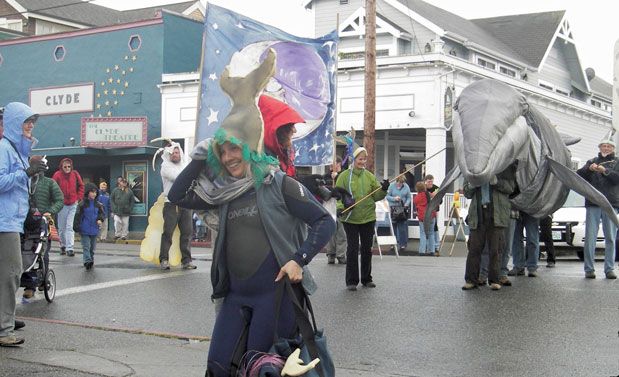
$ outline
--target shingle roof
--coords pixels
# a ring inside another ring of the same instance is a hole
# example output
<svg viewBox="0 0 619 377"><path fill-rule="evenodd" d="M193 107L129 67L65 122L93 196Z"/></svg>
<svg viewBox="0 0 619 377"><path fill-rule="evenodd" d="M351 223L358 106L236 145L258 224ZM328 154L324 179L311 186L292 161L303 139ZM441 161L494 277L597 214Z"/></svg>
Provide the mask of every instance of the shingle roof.
<svg viewBox="0 0 619 377"><path fill-rule="evenodd" d="M405 6L444 30L465 38L469 41L522 63L526 63L521 56L510 45L499 39L494 37L492 33L471 20L468 20L445 10L420 0L397 0Z"/></svg>
<svg viewBox="0 0 619 377"><path fill-rule="evenodd" d="M612 101L612 93L613 85L598 77L596 76L588 82L592 92L602 97L606 97L608 100Z"/></svg>
<svg viewBox="0 0 619 377"><path fill-rule="evenodd" d="M126 11L120 11L90 3L88 3L78 0L16 0L19 4L30 12L47 16L88 26L104 26L141 20L154 18L158 10L165 9L180 13L195 3L195 1L188 1L154 7L138 9Z"/></svg>
<svg viewBox="0 0 619 377"><path fill-rule="evenodd" d="M565 14L565 10L528 14L522 14L470 20L490 33L495 38L507 45L519 54L525 62L535 67L539 66L548 48L557 29Z"/></svg>

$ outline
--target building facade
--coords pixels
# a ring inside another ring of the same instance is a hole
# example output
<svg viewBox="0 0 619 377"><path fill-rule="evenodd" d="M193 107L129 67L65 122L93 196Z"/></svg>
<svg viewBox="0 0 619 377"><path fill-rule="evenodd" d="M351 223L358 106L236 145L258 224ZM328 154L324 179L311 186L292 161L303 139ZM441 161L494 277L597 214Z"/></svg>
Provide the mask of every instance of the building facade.
<svg viewBox="0 0 619 377"><path fill-rule="evenodd" d="M27 103L41 115L34 132L39 141L33 153L48 156L51 174L55 171L61 158L70 157L85 181L97 183L105 179L113 189L117 176L126 177L134 193L135 204L129 230L139 232L145 229L149 209L162 191L161 181L158 171L152 171L151 159L161 144L151 145L149 141L162 135L161 117L162 111L160 88L162 75L197 70L200 64L200 51L203 23L181 15L163 11L157 17L130 23L0 41L0 79L3 89L0 93L0 104L16 101Z"/></svg>

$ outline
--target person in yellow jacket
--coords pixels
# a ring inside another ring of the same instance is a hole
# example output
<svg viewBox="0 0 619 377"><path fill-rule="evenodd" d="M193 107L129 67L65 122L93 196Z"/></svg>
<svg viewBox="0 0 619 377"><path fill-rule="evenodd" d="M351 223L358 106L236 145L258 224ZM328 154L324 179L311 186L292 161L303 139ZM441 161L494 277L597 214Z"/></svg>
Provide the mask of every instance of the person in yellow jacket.
<svg viewBox="0 0 619 377"><path fill-rule="evenodd" d="M343 223L347 239L346 285L348 290L355 291L360 281L363 286L370 288L376 287L371 274L371 260L372 256L371 249L376 218L375 209L375 202L385 198L389 185L388 179L380 184L374 174L365 169L367 158L367 152L365 148L359 146L353 153L354 163L339 175L336 182L336 186L344 189L351 193L353 198L358 203L350 210L344 211L353 204L338 201L338 213L341 213L340 219ZM359 269L359 251L361 255L361 275ZM362 199L371 192L375 192L366 199Z"/></svg>

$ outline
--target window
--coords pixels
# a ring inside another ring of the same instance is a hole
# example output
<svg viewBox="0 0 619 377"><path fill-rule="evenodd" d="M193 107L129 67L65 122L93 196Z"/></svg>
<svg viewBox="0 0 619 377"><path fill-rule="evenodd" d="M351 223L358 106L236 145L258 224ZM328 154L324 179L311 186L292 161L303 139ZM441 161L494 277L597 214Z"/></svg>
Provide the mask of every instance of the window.
<svg viewBox="0 0 619 377"><path fill-rule="evenodd" d="M515 77L516 77L516 73L514 70L501 66L500 69L500 73L508 76Z"/></svg>
<svg viewBox="0 0 619 377"><path fill-rule="evenodd" d="M346 5L350 2L347 0L340 0L339 3L341 5Z"/></svg>
<svg viewBox="0 0 619 377"><path fill-rule="evenodd" d="M566 96L569 96L569 93L567 91L557 88L554 90L559 94Z"/></svg>
<svg viewBox="0 0 619 377"><path fill-rule="evenodd" d="M57 46L54 51L54 57L55 61L60 62L58 61L63 61L65 56L65 48L62 46Z"/></svg>
<svg viewBox="0 0 619 377"><path fill-rule="evenodd" d="M546 83L540 82L539 81L539 86L545 89L549 90L554 91L554 87L551 85Z"/></svg>
<svg viewBox="0 0 619 377"><path fill-rule="evenodd" d="M484 59L478 58L477 63L479 65L485 68L493 70L496 70L496 64L492 62L488 61Z"/></svg>
<svg viewBox="0 0 619 377"><path fill-rule="evenodd" d="M598 100L591 99L591 105L595 106L596 107L601 108L602 106L601 102L597 101Z"/></svg>
<svg viewBox="0 0 619 377"><path fill-rule="evenodd" d="M134 52L138 50L140 50L139 49L141 45L141 39L139 35L132 35L129 39L128 44L130 51Z"/></svg>
<svg viewBox="0 0 619 377"><path fill-rule="evenodd" d="M344 60L349 59L362 59L365 57L365 53L364 51L360 51L358 52L354 52L342 53L338 54L340 55L340 59Z"/></svg>

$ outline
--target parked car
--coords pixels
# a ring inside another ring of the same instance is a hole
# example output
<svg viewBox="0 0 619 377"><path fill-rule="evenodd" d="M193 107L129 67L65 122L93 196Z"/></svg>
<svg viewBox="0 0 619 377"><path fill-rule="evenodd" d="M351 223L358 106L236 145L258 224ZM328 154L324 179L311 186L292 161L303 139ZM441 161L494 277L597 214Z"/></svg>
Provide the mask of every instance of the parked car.
<svg viewBox="0 0 619 377"><path fill-rule="evenodd" d="M585 201L584 197L571 190L564 205L553 214L552 231L553 240L557 246L566 245L573 246L580 260L584 260L583 251L584 247L585 229L586 214ZM604 236L602 227L600 223L596 243L596 249L604 249ZM616 244L616 260L619 261L619 241Z"/></svg>

